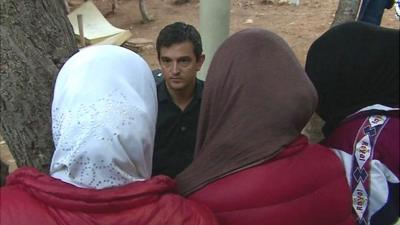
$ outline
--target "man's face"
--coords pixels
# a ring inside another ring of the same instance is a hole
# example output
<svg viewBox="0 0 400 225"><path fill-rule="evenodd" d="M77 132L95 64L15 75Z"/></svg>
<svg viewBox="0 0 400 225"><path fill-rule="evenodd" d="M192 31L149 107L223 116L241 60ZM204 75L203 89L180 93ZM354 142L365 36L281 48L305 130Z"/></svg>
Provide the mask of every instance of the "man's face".
<svg viewBox="0 0 400 225"><path fill-rule="evenodd" d="M159 61L163 75L167 85L168 89L175 91L183 91L192 88L195 84L196 73L200 70L202 65L204 61L204 54L197 61L194 52L193 45L190 41L185 42L174 44L169 47L161 47L160 52L160 56Z"/></svg>

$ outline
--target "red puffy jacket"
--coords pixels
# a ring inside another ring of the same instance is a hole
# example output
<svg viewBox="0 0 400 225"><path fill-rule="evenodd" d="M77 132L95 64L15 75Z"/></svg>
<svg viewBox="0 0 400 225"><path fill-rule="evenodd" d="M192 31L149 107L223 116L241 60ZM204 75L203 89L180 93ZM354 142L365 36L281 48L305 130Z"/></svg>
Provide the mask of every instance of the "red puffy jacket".
<svg viewBox="0 0 400 225"><path fill-rule="evenodd" d="M216 221L210 210L199 204L175 194L175 182L166 176L158 176L143 182L136 182L124 186L99 190L79 188L48 176L32 168L21 168L12 173L7 179L7 185L1 188L0 211L0 225L7 225L132 225L215 225Z"/></svg>
<svg viewBox="0 0 400 225"><path fill-rule="evenodd" d="M224 177L206 186L190 195L189 198L205 204L213 211L222 225L355 225L355 219L352 213L352 201L350 189L346 180L344 168L338 157L329 149L320 145L309 145L307 139L302 135L274 158L260 165L249 168Z"/></svg>

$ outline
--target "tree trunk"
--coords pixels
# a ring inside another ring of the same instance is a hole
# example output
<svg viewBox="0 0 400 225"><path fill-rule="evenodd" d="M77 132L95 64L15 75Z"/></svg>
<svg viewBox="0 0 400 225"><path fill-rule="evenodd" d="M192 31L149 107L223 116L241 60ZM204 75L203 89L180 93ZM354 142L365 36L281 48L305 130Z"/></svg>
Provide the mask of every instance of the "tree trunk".
<svg viewBox="0 0 400 225"><path fill-rule="evenodd" d="M331 25L331 27L341 24L346 22L353 21L356 19L359 7L361 0L340 0L339 3L335 16L335 17Z"/></svg>
<svg viewBox="0 0 400 225"><path fill-rule="evenodd" d="M0 186L3 186L4 185L6 180L5 179L8 174L8 170L9 170L7 163L6 165L0 158Z"/></svg>
<svg viewBox="0 0 400 225"><path fill-rule="evenodd" d="M27 1L15 0L0 0L1 6L1 23L0 27L1 35L0 98L1 119L0 124L0 133L6 142L18 166L32 166L42 171L47 172L53 150L53 146L51 130L51 107L53 83L60 67L77 49L77 44L74 38L72 27L68 20L63 0L31 0Z"/></svg>
<svg viewBox="0 0 400 225"><path fill-rule="evenodd" d="M143 23L147 23L153 21L153 19L149 14L147 11L145 4L145 1L143 0L139 0L139 4L140 12L142 16L142 19Z"/></svg>

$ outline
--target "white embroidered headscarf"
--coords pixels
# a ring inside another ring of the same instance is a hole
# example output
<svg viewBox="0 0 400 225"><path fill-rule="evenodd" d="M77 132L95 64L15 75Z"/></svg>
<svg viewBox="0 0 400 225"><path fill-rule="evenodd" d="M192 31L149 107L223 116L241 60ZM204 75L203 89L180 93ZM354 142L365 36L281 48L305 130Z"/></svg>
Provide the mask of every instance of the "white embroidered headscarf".
<svg viewBox="0 0 400 225"><path fill-rule="evenodd" d="M83 49L68 60L58 75L55 87L52 108L52 125L55 150L52 160L50 170L51 176L79 187L101 189L125 184L150 178L151 174L153 150L157 112L157 99L155 83L149 66L142 58L132 51L116 46L93 46Z"/></svg>

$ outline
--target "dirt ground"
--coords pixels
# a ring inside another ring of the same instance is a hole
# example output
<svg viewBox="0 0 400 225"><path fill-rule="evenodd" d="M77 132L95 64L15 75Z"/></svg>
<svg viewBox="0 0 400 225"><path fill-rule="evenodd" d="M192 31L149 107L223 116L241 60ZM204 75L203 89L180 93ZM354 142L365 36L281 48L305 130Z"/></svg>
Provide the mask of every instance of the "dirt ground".
<svg viewBox="0 0 400 225"><path fill-rule="evenodd" d="M300 5L296 6L276 3L272 4L266 4L261 0L231 0L231 21L230 34L246 28L255 27L267 29L272 31L278 34L285 39L294 51L302 64L304 65L307 51L312 42L328 29L333 19L339 0L300 0ZM182 21L192 24L199 29L199 0L193 0L189 3L181 5L173 5L174 0L146 0L146 6L149 13L154 19L154 21L146 24L142 23L138 0L119 0L117 9L114 13L110 13L112 8L112 0L94 0L95 4L110 22L117 27L131 30L134 38L143 38L151 40L153 44L139 52L147 61L153 69L158 68L158 65L154 43L160 29L166 25L175 21ZM11 165L11 171L16 168L15 163L7 149L7 144L0 138L0 159ZM394 8L385 12L381 26L395 28L399 28L400 23L394 18ZM78 6L84 2L83 0L69 0L72 9Z"/></svg>
<svg viewBox="0 0 400 225"><path fill-rule="evenodd" d="M270 30L280 35L287 41L294 51L303 65L307 51L312 42L328 29L334 17L339 0L300 0L300 6L274 3L275 4L265 4L263 0L231 0L231 34L240 30L251 27L257 27ZM161 28L170 23L176 21L182 21L192 24L199 29L199 9L200 5L199 0L193 0L189 3L181 5L177 5L173 4L174 0L145 0L148 11L154 18L153 22L146 24L142 24L139 8L138 0L119 0L117 9L114 14L110 14L111 8L111 0L94 0L95 4L112 24L117 27L131 30L135 38L146 38L154 42ZM394 19L394 9L386 11L381 25L387 27L398 28L400 23ZM146 59L152 68L157 68L158 64L154 49L148 49L140 54ZM72 7L74 7L82 2L82 0L71 0ZM246 23L246 21L252 21L252 23ZM271 2L279 2L277 0Z"/></svg>

